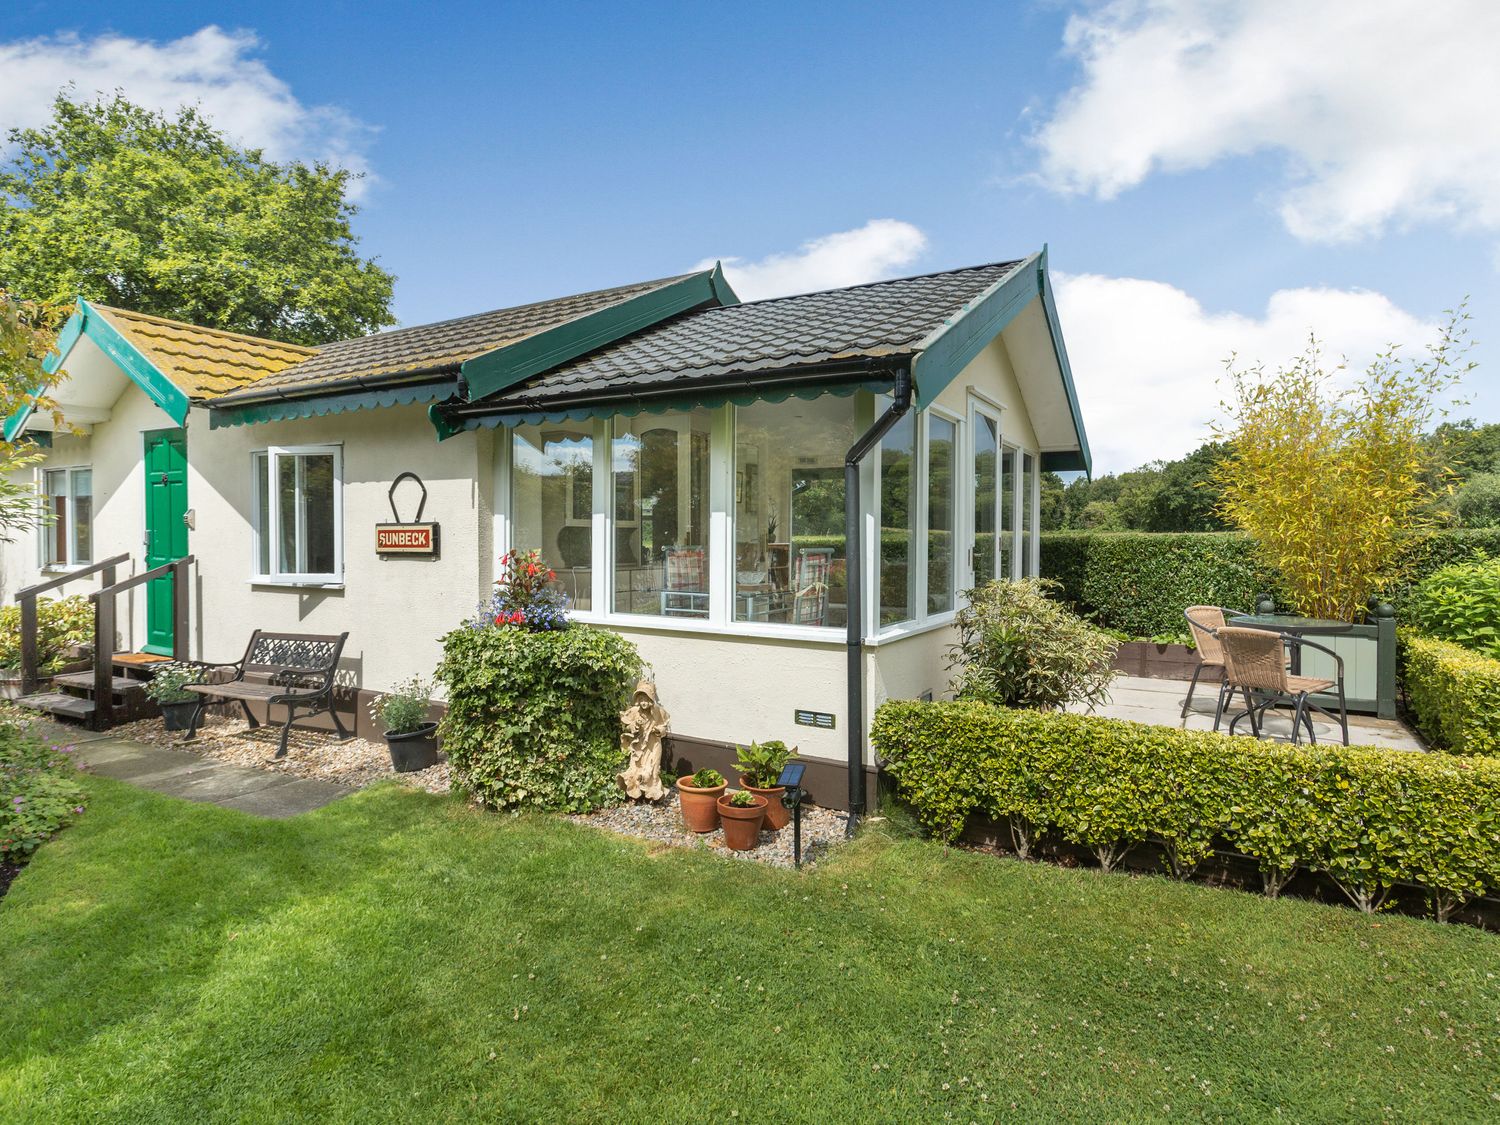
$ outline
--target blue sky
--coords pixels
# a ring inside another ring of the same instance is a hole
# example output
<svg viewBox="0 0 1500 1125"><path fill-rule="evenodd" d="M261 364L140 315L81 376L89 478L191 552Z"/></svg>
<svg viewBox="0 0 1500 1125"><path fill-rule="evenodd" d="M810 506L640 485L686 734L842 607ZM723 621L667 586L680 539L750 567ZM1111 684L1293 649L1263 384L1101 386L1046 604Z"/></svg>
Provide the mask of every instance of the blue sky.
<svg viewBox="0 0 1500 1125"><path fill-rule="evenodd" d="M396 314L408 324L686 270L708 258L732 258L731 279L751 297L1021 256L1047 242L1099 469L1120 469L1197 445L1218 399L1218 362L1230 352L1272 363L1287 358L1313 328L1357 364L1386 339L1418 348L1444 309L1469 296L1475 338L1489 337L1500 289L1500 153L1497 5L1451 3L1439 18L1404 0L1326 7L1271 0L1250 4L1134 0L1104 4L200 4L13 4L0 22L0 126L36 121L56 88L71 79L84 92L115 87L151 105L196 100L230 133L287 157L324 157L368 171L357 225L365 250L398 275ZM1477 416L1500 419L1496 377L1482 367L1468 382Z"/></svg>

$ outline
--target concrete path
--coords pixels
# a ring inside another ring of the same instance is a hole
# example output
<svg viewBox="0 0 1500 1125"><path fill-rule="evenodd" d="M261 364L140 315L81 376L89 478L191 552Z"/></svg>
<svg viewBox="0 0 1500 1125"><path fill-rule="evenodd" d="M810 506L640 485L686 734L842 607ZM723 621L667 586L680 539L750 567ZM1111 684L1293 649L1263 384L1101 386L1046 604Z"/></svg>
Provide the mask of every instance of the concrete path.
<svg viewBox="0 0 1500 1125"><path fill-rule="evenodd" d="M1200 683L1194 695L1192 707L1185 719L1179 714L1189 686L1187 681L1120 676L1112 684L1110 702L1095 709L1094 714L1151 724L1198 730L1211 730L1219 686L1217 682ZM1371 716L1350 714L1350 744L1414 751L1425 750L1419 738L1399 721L1377 719ZM1290 710L1284 709L1268 719L1265 726L1270 735L1280 741L1288 741L1290 734ZM1313 717L1319 743L1338 743L1341 735L1336 724L1315 713ZM1246 723L1241 722L1235 734L1248 734ZM1083 712L1082 707L1071 707L1075 711Z"/></svg>
<svg viewBox="0 0 1500 1125"><path fill-rule="evenodd" d="M284 818L317 809L353 791L349 788L323 781L295 777L281 772L229 764L184 751L161 748L39 719L31 728L59 745L72 745L74 757L96 774L183 799L214 804L263 817Z"/></svg>

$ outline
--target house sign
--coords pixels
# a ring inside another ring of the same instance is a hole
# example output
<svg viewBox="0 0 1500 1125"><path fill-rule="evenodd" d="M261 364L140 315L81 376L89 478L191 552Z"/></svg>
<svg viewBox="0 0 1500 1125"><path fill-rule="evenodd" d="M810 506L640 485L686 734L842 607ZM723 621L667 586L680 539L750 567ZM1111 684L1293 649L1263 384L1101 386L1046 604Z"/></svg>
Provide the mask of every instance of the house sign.
<svg viewBox="0 0 1500 1125"><path fill-rule="evenodd" d="M380 555L418 555L436 557L439 553L439 525L435 522L420 522L427 499L427 491L421 479L413 472L407 471L398 475L393 481L388 494L393 522L376 523L376 552ZM409 478L421 491L413 522L403 522L396 505L395 494L400 484Z"/></svg>

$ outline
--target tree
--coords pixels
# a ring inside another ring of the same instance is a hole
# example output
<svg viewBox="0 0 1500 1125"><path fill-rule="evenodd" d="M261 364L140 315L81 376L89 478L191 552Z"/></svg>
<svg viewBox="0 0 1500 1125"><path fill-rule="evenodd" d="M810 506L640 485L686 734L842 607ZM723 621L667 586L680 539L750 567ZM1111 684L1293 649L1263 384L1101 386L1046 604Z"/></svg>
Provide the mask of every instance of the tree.
<svg viewBox="0 0 1500 1125"><path fill-rule="evenodd" d="M1377 357L1352 388L1339 390L1340 367L1326 372L1316 338L1300 357L1268 378L1259 366L1242 372L1227 364L1231 398L1223 406L1229 425L1215 428L1233 446L1233 455L1217 464L1213 475L1223 492L1220 510L1227 520L1254 537L1265 562L1280 571L1295 609L1314 616L1351 620L1362 614L1371 596L1404 576L1414 547L1437 525L1436 489L1425 472L1431 460L1424 434L1440 411L1439 401L1472 366L1458 364L1466 350L1466 313L1455 313L1424 359L1408 361L1393 348Z"/></svg>
<svg viewBox="0 0 1500 1125"><path fill-rule="evenodd" d="M1456 510L1463 527L1500 527L1500 473L1490 472L1477 474L1469 478L1459 490L1456 499Z"/></svg>
<svg viewBox="0 0 1500 1125"><path fill-rule="evenodd" d="M76 296L187 322L308 345L361 335L395 322L389 310L394 278L373 262L359 258L350 222L357 209L345 198L351 174L322 164L271 163L257 150L237 149L195 109L187 106L170 116L136 106L117 92L110 100L74 101L66 91L57 96L48 125L8 132L12 155L0 168L0 287L28 299L65 303Z"/></svg>
<svg viewBox="0 0 1500 1125"><path fill-rule="evenodd" d="M1444 466L1457 481L1463 482L1479 474L1500 472L1500 423L1477 424L1473 419L1466 418L1455 422L1445 422L1437 427L1429 441L1436 462Z"/></svg>
<svg viewBox="0 0 1500 1125"><path fill-rule="evenodd" d="M1226 443L1209 441L1180 460L1160 463L1158 482L1146 506L1144 530L1184 532L1225 530L1227 526L1217 511L1221 492L1214 480L1214 469L1232 452Z"/></svg>
<svg viewBox="0 0 1500 1125"><path fill-rule="evenodd" d="M44 394L52 378L43 371L43 360L53 343L64 310L39 303L20 301L0 288L0 419L8 418L28 401L34 402L34 409L53 412L55 423L62 424L53 401ZM0 442L0 540L11 541L15 532L35 525L42 516L34 486L16 481L12 474L42 461L41 451L29 441L13 443Z"/></svg>

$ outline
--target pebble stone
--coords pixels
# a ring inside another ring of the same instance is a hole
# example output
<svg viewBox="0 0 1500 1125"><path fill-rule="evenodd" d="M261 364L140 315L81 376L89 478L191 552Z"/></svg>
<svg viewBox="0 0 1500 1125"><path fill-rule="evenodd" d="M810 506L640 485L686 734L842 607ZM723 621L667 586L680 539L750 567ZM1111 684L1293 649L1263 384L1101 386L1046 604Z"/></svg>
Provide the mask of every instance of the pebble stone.
<svg viewBox="0 0 1500 1125"><path fill-rule="evenodd" d="M707 847L724 856L781 867L794 867L793 829L791 824L776 832L762 831L759 845L751 851L733 851L724 846L722 830L700 835L687 830L683 825L675 789L661 800L632 802L586 814L574 814L568 818L579 823L672 846ZM845 838L848 814L808 804L802 807L802 857L804 866L814 864Z"/></svg>

